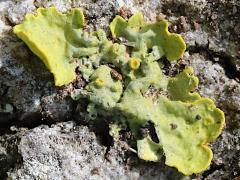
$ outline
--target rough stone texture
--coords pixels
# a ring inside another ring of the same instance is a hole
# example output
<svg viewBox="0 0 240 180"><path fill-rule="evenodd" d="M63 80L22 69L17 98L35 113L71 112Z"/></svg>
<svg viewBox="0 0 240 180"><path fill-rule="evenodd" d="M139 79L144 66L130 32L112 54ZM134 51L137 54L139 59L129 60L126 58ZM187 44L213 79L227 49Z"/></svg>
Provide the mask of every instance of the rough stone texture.
<svg viewBox="0 0 240 180"><path fill-rule="evenodd" d="M43 109L42 115L46 117L46 118L50 118L53 120L59 120L63 121L68 119L71 117L72 109L72 101L73 101L70 97L66 98L62 98L57 95L51 94L53 95L46 96L42 98L42 105Z"/></svg>
<svg viewBox="0 0 240 180"><path fill-rule="evenodd" d="M105 155L106 147L101 146L98 142L96 137L93 132L89 132L88 128L83 126L77 126L71 122L67 122L54 125L50 128L47 126L40 126L31 130L21 134L22 136L18 146L18 151L21 155L23 160L23 164L19 164L13 169L8 172L8 177L12 179L61 179L140 179L151 178L156 179L180 178L181 176L176 174L176 170L169 168L167 168L160 164L155 164L145 163L133 166L134 161L128 160L127 166L124 162L123 152L126 151L119 145L111 148L107 160ZM2 154L7 154L1 150Z"/></svg>
<svg viewBox="0 0 240 180"><path fill-rule="evenodd" d="M152 21L164 17L170 21L170 30L181 34L186 42L187 50L182 61L163 67L164 72L173 75L181 71L184 67L189 65L193 67L200 81L198 91L204 96L212 98L219 108L223 109L226 115L226 126L221 136L211 144L214 154L214 158L210 169L202 174L184 179L231 179L240 177L240 86L240 59L240 0L218 0L214 1L208 0L195 1L191 0L151 0L147 1L123 0L34 0L0 0L0 141L0 178L4 179L7 175L15 179L63 179L65 174L67 179L161 179L178 179L182 176L174 169L165 166L161 163L148 163L138 160L135 155L121 145L121 141L116 141L109 150L111 162L105 159L106 148L97 141L95 135L84 126L77 126L73 123L61 123L50 128L46 126L41 126L31 130L10 128L11 125L26 126L30 128L43 124L46 118L49 124L59 121L65 121L72 117L87 125L88 121L83 121L84 103L78 104L69 99L69 94L75 88L74 84L61 88L55 88L52 76L38 58L32 54L29 50L12 32L12 27L22 21L24 16L28 12L35 13L37 8L55 6L62 12L68 11L73 7L81 7L85 12L89 29L94 29L100 27L108 30L107 26L116 14L128 17L139 9L143 12L146 20Z"/></svg>
<svg viewBox="0 0 240 180"><path fill-rule="evenodd" d="M209 35L211 43L209 45L209 49L218 52L223 52L230 56L234 61L239 63L240 56L239 41L239 30L240 22L239 18L240 6L240 2L237 0L225 1L227 0L218 0L214 1L206 0L199 1L185 0L170 0L163 4L163 8L165 13L172 16L184 16L187 23L192 25L192 30L196 30L196 22L200 26L199 28L204 31Z"/></svg>
<svg viewBox="0 0 240 180"><path fill-rule="evenodd" d="M22 119L30 114L37 112L41 110L40 103L42 94L49 92L48 88L52 86L52 80L49 72L45 68L43 64L34 56L32 54L22 42L20 42L12 32L12 28L9 23L9 19L8 16L2 16L2 22L6 23L1 27L2 31L0 34L0 74L0 87L2 91L0 96L1 104L5 104L10 103L15 109L17 114L19 114L19 118ZM7 13L10 17L10 13L11 9L5 8L0 14L4 14ZM17 11L14 13L19 12L19 16L23 16L24 13L21 11ZM12 3L5 6L8 8ZM16 16L12 14L11 17ZM0 6L2 7L2 1ZM17 21L17 18L13 18ZM22 5L22 3L19 4Z"/></svg>
<svg viewBox="0 0 240 180"><path fill-rule="evenodd" d="M7 7L7 16L10 22L14 24L18 24L19 23L24 19L24 15L27 13L31 13L35 12L36 8L33 3L35 1L33 0L24 0L22 1L10 1Z"/></svg>
<svg viewBox="0 0 240 180"><path fill-rule="evenodd" d="M7 176L6 172L17 164L22 162L22 160L21 156L18 152L18 145L20 141L22 135L24 134L25 130L23 129L19 132L13 135L5 134L7 135L0 136L0 179L5 179Z"/></svg>

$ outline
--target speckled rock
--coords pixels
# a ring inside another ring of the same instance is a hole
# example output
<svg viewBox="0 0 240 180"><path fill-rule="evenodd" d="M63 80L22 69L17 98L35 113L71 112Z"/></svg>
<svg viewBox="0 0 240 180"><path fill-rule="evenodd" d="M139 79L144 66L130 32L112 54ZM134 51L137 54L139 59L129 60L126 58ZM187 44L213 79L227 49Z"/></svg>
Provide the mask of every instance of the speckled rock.
<svg viewBox="0 0 240 180"><path fill-rule="evenodd" d="M22 0L20 1L10 1L7 7L7 14L6 14L11 23L15 24L19 24L24 18L24 15L27 13L34 13L36 10L36 8L33 3L34 3L34 0Z"/></svg>
<svg viewBox="0 0 240 180"><path fill-rule="evenodd" d="M44 91L49 92L48 87L54 85L51 82L51 76L42 63L34 56L30 55L30 53L23 44L18 41L11 33L11 31L3 33L1 37L0 44L0 77L0 84L1 88L5 89L3 96L1 98L1 103L5 104L9 103L13 105L20 119L24 119L24 117L30 114L40 112L41 107L40 104L41 97Z"/></svg>
<svg viewBox="0 0 240 180"><path fill-rule="evenodd" d="M42 114L45 118L49 118L56 121L65 121L70 118L73 110L73 101L70 97L62 98L57 95L53 93L49 96L46 96L42 97L41 102L42 110Z"/></svg>
<svg viewBox="0 0 240 180"><path fill-rule="evenodd" d="M21 156L18 152L18 145L22 136L25 132L25 131L23 128L22 130L15 134L7 134L0 136L0 179L6 179L7 175L7 171L14 167L18 164L22 162L22 160Z"/></svg>
<svg viewBox="0 0 240 180"><path fill-rule="evenodd" d="M165 167L161 164L146 163L138 164L132 164L135 162L128 159L128 164L124 162L124 156L120 155L127 151L118 144L110 149L108 159L105 155L106 151L106 147L100 145L96 137L93 132L89 132L88 128L83 126L77 126L71 122L64 123L60 123L51 127L41 126L24 133L18 145L18 150L22 157L23 162L16 167L8 171L8 177L11 179L47 179L51 180L58 179L140 179L148 178L159 179L176 179L181 177L181 175L177 173L175 169Z"/></svg>
<svg viewBox="0 0 240 180"><path fill-rule="evenodd" d="M185 56L186 60L190 61L189 65L192 66L195 72L196 76L198 76L200 80L199 89L200 93L205 96L214 99L220 107L226 109L231 109L236 111L240 111L240 84L236 81L233 79L228 78L225 71L222 66L219 65L219 63L208 60L206 56L195 53L187 57Z"/></svg>

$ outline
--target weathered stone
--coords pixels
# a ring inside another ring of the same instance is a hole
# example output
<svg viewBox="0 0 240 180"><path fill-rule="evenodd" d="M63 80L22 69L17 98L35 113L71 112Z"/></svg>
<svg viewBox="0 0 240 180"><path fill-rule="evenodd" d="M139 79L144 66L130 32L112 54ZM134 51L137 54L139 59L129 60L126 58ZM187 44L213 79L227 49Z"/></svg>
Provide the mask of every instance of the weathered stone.
<svg viewBox="0 0 240 180"><path fill-rule="evenodd" d="M57 179L134 179L143 178L150 179L148 178L161 179L176 179L181 177L181 175L177 173L175 169L163 166L163 164L157 163L159 164L139 162L134 156L127 160L128 163L125 163L125 155L127 150L123 148L120 142L116 143L114 147L110 148L108 160L105 155L106 152L106 147L100 145L94 133L89 131L87 127L81 126L77 126L72 122L67 122L65 123L60 123L49 128L48 126L40 126L24 133L18 145L18 150L22 157L23 162L16 167L7 172L10 179L51 179L49 180Z"/></svg>

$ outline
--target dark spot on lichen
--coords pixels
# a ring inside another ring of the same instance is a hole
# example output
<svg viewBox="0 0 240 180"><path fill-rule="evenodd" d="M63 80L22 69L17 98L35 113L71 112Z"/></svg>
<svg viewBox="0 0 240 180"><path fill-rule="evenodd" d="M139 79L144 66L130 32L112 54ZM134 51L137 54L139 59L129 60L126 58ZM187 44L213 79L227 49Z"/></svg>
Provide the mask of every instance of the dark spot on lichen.
<svg viewBox="0 0 240 180"><path fill-rule="evenodd" d="M139 130L139 134L141 138L145 138L149 135L149 131L148 128L140 128Z"/></svg>
<svg viewBox="0 0 240 180"><path fill-rule="evenodd" d="M201 120L202 118L198 113L195 118L197 120Z"/></svg>
<svg viewBox="0 0 240 180"><path fill-rule="evenodd" d="M170 125L172 130L176 129L178 127L177 124L171 123Z"/></svg>

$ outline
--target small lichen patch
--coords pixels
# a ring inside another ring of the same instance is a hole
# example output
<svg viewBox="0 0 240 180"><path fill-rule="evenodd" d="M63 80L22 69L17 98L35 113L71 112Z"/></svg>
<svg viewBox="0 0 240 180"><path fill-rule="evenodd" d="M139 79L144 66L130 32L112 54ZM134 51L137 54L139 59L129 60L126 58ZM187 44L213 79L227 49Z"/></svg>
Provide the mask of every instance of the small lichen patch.
<svg viewBox="0 0 240 180"><path fill-rule="evenodd" d="M131 58L129 61L129 67L134 70L137 70L140 66L140 60L136 58Z"/></svg>
<svg viewBox="0 0 240 180"><path fill-rule="evenodd" d="M94 71L90 78L90 82L86 87L85 91L88 98L89 98L90 102L94 104L110 110L110 108L113 108L120 99L123 90L121 81L117 81L111 77L111 68L105 65L103 65Z"/></svg>
<svg viewBox="0 0 240 180"><path fill-rule="evenodd" d="M100 88L104 86L105 83L103 79L98 78L95 80L96 86Z"/></svg>

